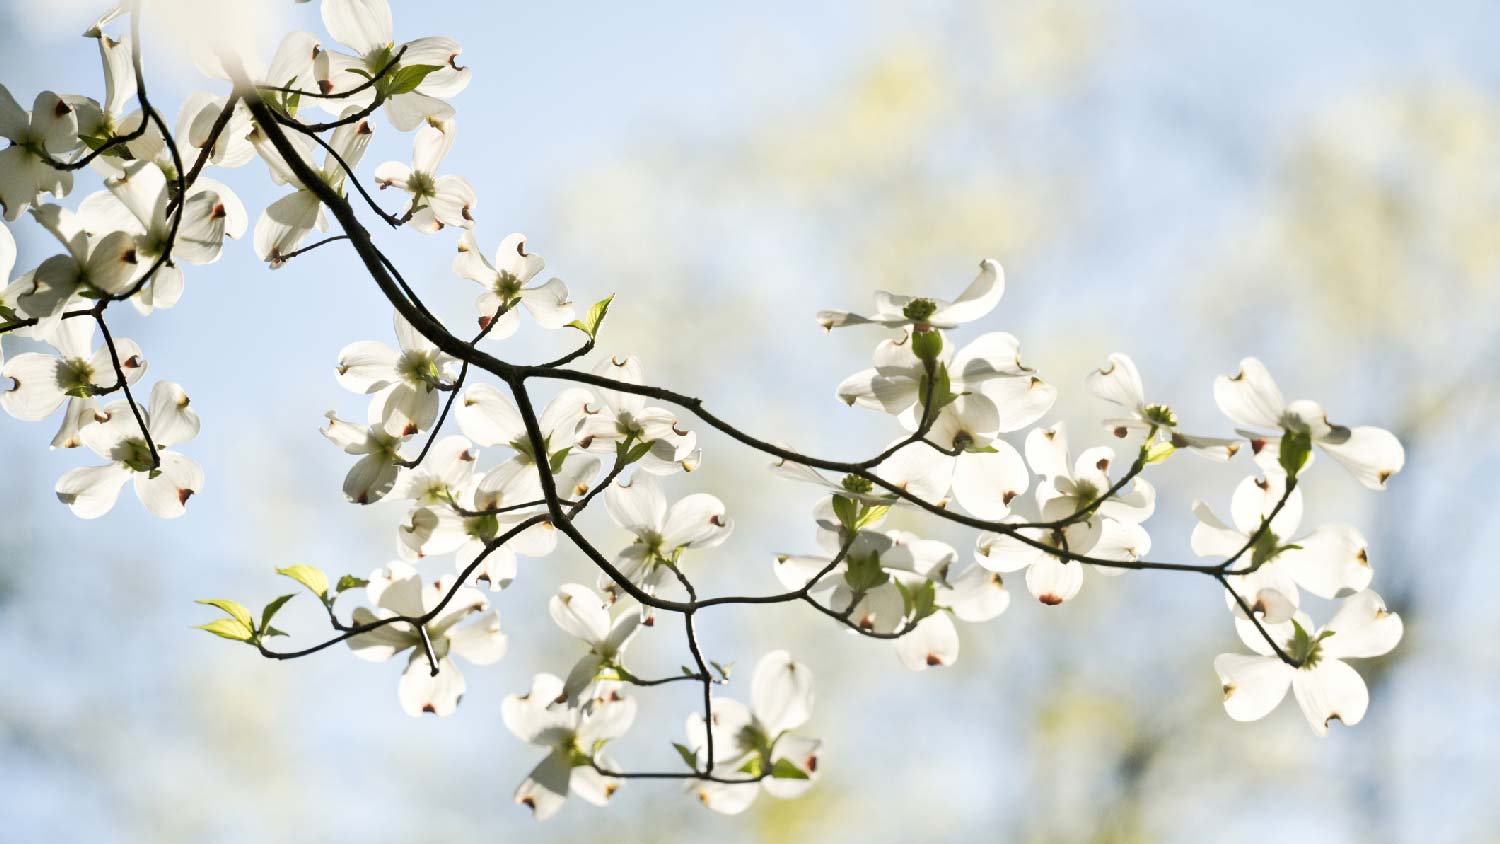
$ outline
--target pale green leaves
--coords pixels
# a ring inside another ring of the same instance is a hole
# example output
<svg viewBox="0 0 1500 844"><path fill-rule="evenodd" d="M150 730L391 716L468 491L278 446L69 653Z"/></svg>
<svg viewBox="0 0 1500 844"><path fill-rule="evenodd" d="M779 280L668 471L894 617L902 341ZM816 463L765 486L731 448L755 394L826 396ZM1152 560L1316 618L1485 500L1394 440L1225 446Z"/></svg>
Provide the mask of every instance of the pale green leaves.
<svg viewBox="0 0 1500 844"><path fill-rule="evenodd" d="M597 333L606 315L613 298L613 293L590 307L589 311L583 320L575 320L567 324L567 327L572 327L586 334L591 342L597 338Z"/></svg>
<svg viewBox="0 0 1500 844"><path fill-rule="evenodd" d="M1142 447L1142 455L1146 464L1151 464L1163 462L1175 452L1176 448L1170 441L1151 441Z"/></svg>
<svg viewBox="0 0 1500 844"><path fill-rule="evenodd" d="M790 760L785 758L781 758L776 760L771 769L771 777L777 779L810 780L809 774L800 768Z"/></svg>
<svg viewBox="0 0 1500 844"><path fill-rule="evenodd" d="M264 637L287 635L271 626L271 622L276 614L294 595L288 594L277 597L264 608L259 626L255 622L249 610L239 603L228 599L199 599L196 603L216 607L228 615L197 627L225 639L244 642L255 645Z"/></svg>
<svg viewBox="0 0 1500 844"><path fill-rule="evenodd" d="M249 611L242 605L232 600L224 599L206 599L197 601L197 603L215 607L225 612L234 620L248 629L253 626L253 620Z"/></svg>
<svg viewBox="0 0 1500 844"><path fill-rule="evenodd" d="M616 444L616 453L617 461L624 467L639 461L649 453L654 443L649 441L636 442L632 445L634 438L632 437Z"/></svg>
<svg viewBox="0 0 1500 844"><path fill-rule="evenodd" d="M223 638L258 646L263 638L288 635L272 625L273 619L289 601L295 597L295 592L276 597L263 608L258 624L250 611L240 603L227 599L204 599L196 603L216 607L228 616L195 627ZM294 564L275 571L280 574L296 581L315 595L325 608L331 609L337 595L348 589L366 586L368 581L346 574L339 580L335 591L331 593L327 575L318 568L304 564Z"/></svg>
<svg viewBox="0 0 1500 844"><path fill-rule="evenodd" d="M442 66L432 65L410 65L398 67L385 78L390 81L384 83L383 89L386 96L397 96L415 91L431 73L441 70Z"/></svg>
<svg viewBox="0 0 1500 844"><path fill-rule="evenodd" d="M928 579L916 585L907 585L897 580L896 584L902 596L906 612L909 618L908 624L914 626L923 619L937 612L935 584Z"/></svg>
<svg viewBox="0 0 1500 844"><path fill-rule="evenodd" d="M868 504L845 495L834 494L832 503L835 515L846 530L853 532L880 521L888 512L891 506Z"/></svg>
<svg viewBox="0 0 1500 844"><path fill-rule="evenodd" d="M389 70L376 82L377 90L386 97L393 97L413 92L421 85L428 75L443 68L439 65L400 65ZM373 78L370 73L360 68L350 68L350 72L366 78Z"/></svg>
<svg viewBox="0 0 1500 844"><path fill-rule="evenodd" d="M221 618L202 625L197 625L195 629L202 629L226 639L248 642L253 636L253 632L244 624L235 619L229 618Z"/></svg>
<svg viewBox="0 0 1500 844"><path fill-rule="evenodd" d="M279 574L288 577L302 584L322 600L326 602L328 594L329 584L327 577L320 569L304 564L296 564L275 570Z"/></svg>
<svg viewBox="0 0 1500 844"><path fill-rule="evenodd" d="M872 553L849 558L845 575L845 580L851 590L857 594L861 595L888 582L890 578L881 566L877 554Z"/></svg>

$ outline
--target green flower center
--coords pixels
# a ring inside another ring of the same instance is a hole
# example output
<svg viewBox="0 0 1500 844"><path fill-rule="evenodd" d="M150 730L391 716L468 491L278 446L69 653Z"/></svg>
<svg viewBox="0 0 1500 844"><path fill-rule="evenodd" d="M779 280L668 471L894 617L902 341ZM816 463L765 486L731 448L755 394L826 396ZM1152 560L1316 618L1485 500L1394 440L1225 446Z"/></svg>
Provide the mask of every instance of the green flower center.
<svg viewBox="0 0 1500 844"><path fill-rule="evenodd" d="M436 386L440 381L438 369L435 361L429 353L408 351L403 353L398 361L397 368L398 372L405 381L413 385L426 385L430 387Z"/></svg>
<svg viewBox="0 0 1500 844"><path fill-rule="evenodd" d="M58 365L57 372L57 384L65 394L72 397L83 398L93 395L95 390L93 383L94 370L90 363L82 359L75 358L61 360Z"/></svg>
<svg viewBox="0 0 1500 844"><path fill-rule="evenodd" d="M1162 427L1175 427L1178 423L1178 418L1175 413L1170 407L1159 404L1151 404L1142 409L1142 416L1147 422Z"/></svg>
<svg viewBox="0 0 1500 844"><path fill-rule="evenodd" d="M925 323L935 313L937 306L934 301L924 298L920 298L910 301L903 309L903 316L917 323Z"/></svg>
<svg viewBox="0 0 1500 844"><path fill-rule="evenodd" d="M1314 668L1321 662L1322 656L1321 642L1330 636L1334 635L1333 631L1324 631L1315 637L1310 635L1299 623L1293 620L1294 630L1294 635L1286 644L1286 649L1289 656L1300 662L1302 670L1310 670Z"/></svg>
<svg viewBox="0 0 1500 844"><path fill-rule="evenodd" d="M153 468L153 461L150 449L143 438L136 437L123 440L113 449L111 457L136 472L150 472Z"/></svg>
<svg viewBox="0 0 1500 844"><path fill-rule="evenodd" d="M644 435L644 428L635 420L631 414L623 412L617 416L616 423L616 429L619 434L624 437L629 438L643 439Z"/></svg>
<svg viewBox="0 0 1500 844"><path fill-rule="evenodd" d="M408 180L408 190L418 198L430 198L436 195L435 181L432 175L421 171L413 171Z"/></svg>
<svg viewBox="0 0 1500 844"><path fill-rule="evenodd" d="M496 295L500 297L503 302L509 304L519 297L522 287L522 282L518 277L508 271L502 270L497 272L492 288Z"/></svg>
<svg viewBox="0 0 1500 844"><path fill-rule="evenodd" d="M871 492L873 488L873 483L868 479L858 476L850 474L843 477L841 484L843 489L852 493L863 494Z"/></svg>

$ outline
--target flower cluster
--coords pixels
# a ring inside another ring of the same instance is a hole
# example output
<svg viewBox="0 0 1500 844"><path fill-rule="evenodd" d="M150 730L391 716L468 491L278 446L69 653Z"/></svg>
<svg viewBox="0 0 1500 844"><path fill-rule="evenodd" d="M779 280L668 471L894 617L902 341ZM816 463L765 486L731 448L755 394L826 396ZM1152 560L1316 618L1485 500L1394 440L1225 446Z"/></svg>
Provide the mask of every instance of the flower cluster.
<svg viewBox="0 0 1500 844"><path fill-rule="evenodd" d="M1004 283L996 262L984 261L978 277L954 303L878 292L873 316L826 311L818 316L824 328L874 324L901 332L877 344L873 367L847 378L836 391L844 402L891 414L909 434L835 485L813 466L783 457L777 471L833 490L814 512L824 556L778 555L776 568L784 583L824 597L825 611L865 633L897 637L898 654L912 668L950 664L959 649L953 620L986 621L1007 605L1001 575L1024 571L1027 590L1044 605L1061 605L1081 592L1086 566L1113 576L1132 569L1173 569L1209 573L1222 584L1239 633L1260 657L1221 656L1216 662L1230 716L1244 721L1260 718L1280 700L1289 681L1315 731L1322 735L1333 718L1350 725L1362 718L1368 694L1360 678L1335 657L1376 657L1396 646L1402 623L1369 588L1372 572L1365 539L1349 524L1329 524L1298 536L1304 503L1296 481L1313 459L1313 445L1328 453L1365 486L1380 490L1404 464L1403 447L1387 430L1331 424L1319 403L1304 400L1287 403L1261 361L1247 357L1236 375L1217 378L1213 394L1222 413L1241 426L1238 439L1184 433L1170 405L1148 401L1138 369L1128 356L1117 353L1084 380L1088 390L1128 415L1102 419L1102 428L1118 440L1139 439L1136 456L1121 474L1113 447L1093 445L1073 457L1063 423L1031 429L1024 438L1024 457L1000 436L1030 426L1049 411L1057 393L1021 364L1018 341L1010 334L986 333L952 353L949 330L987 315L998 303ZM1191 505L1198 521L1191 542L1194 553L1220 562L1201 566L1149 562L1151 538L1143 525L1156 509L1156 491L1142 473L1182 448L1223 463L1235 457L1248 442L1256 473L1242 480L1232 497L1232 525L1224 524L1202 500ZM975 518L962 521L985 529L976 540L975 561L994 581L968 570L952 573L953 548L903 531L877 530L890 507L903 504L942 514L950 501ZM1303 592L1344 603L1326 627L1315 628L1301 608ZM1014 513L1031 489L1035 515Z"/></svg>
<svg viewBox="0 0 1500 844"><path fill-rule="evenodd" d="M393 307L394 340L353 341L338 354L333 380L366 400L363 417L329 411L321 433L351 458L341 486L349 503L396 505L390 562L366 576L330 577L306 563L277 569L317 599L333 632L323 642L295 651L276 649L278 613L298 592L273 599L257 615L232 599L203 601L223 613L202 629L282 660L341 646L375 662L406 654L396 699L411 716L452 714L465 690L463 669L501 661L509 641L490 602L536 561L568 548L598 568L593 584L561 583L547 604L553 621L579 645L574 659L503 702L503 721L518 738L546 752L513 795L542 819L560 810L570 792L601 805L629 778L675 779L704 807L733 815L763 792L793 798L816 780L821 743L798 732L813 719L813 670L781 649L763 655L751 674L748 706L717 690L734 680L697 633L699 613L776 604L801 604L848 632L885 643L911 671L954 665L960 653L961 625L992 621L1011 605L1005 575L1022 574L1028 594L1047 607L1067 603L1083 590L1084 570L1194 572L1222 585L1231 623L1254 655L1222 654L1214 663L1231 718L1257 720L1292 691L1316 732L1361 720L1369 699L1362 678L1343 660L1380 656L1398 643L1403 625L1374 591L1367 542L1351 524L1302 528L1302 478L1321 449L1368 488L1383 489L1405 460L1400 442L1384 429L1335 425L1314 401L1286 401L1263 365L1251 357L1212 390L1236 437L1188 433L1171 406L1149 400L1134 362L1117 353L1083 383L1111 407L1098 444L1073 444L1063 422L1048 421L1059 392L1023 362L1016 336L992 330L960 343L959 333L998 308L1006 277L993 259L954 300L878 292L870 314L824 310L816 318L825 329L864 326L882 332L870 365L837 384L840 402L894 418L896 435L866 461L818 459L748 434L708 410L701 399L647 384L641 360L622 352L570 367L596 351L612 295L583 311L519 233L501 238L490 259L477 228L475 187L440 167L457 136L453 98L470 81L456 41L436 36L397 43L386 0L321 0L326 40L307 31L288 34L267 66L247 55L200 55L202 70L230 90L189 95L172 130L145 93L140 44L117 30L122 7L104 14L87 32L103 59L103 99L42 92L27 111L0 86L0 207L9 223L28 213L61 247L15 278L16 242L0 225L0 333L25 345L0 353L0 408L22 421L60 418L53 448L87 447L105 462L64 472L56 496L82 519L110 512L127 480L150 513L175 518L204 486L200 464L172 449L197 435L200 421L180 386L159 380L142 402L134 390L148 367L143 349L111 331L112 305L128 301L142 318L176 305L185 293L183 265L212 263L250 220L231 188L205 174L261 160L284 193L261 211L251 237L254 254L274 269L329 243L347 244ZM807 484L816 551L778 553L762 581L783 591L703 597L693 580L734 536L735 522L721 498L700 489L700 423L773 458L775 474ZM1190 546L1207 563L1148 560L1158 492L1145 473L1181 450L1254 467L1233 490L1227 523L1199 500ZM477 283L477 333L461 339L428 309L358 220L356 201L391 226L455 239L454 277ZM637 771L619 764L609 745L629 729L650 688L681 681L702 691L671 770ZM380 164L368 181L405 195L398 211L383 209L358 172L379 123L412 134L412 162ZM682 672L649 678L625 658L666 629L686 633ZM522 311L536 328L580 343L550 363L518 363ZM597 546L574 520L600 499L620 539ZM974 529L973 554L918 532L941 522ZM103 185L71 209L61 205L86 167ZM1321 627L1307 614L1312 598L1342 602ZM310 122L304 107L315 102L332 120ZM309 243L333 218L342 233ZM344 594L367 599L344 614Z"/></svg>

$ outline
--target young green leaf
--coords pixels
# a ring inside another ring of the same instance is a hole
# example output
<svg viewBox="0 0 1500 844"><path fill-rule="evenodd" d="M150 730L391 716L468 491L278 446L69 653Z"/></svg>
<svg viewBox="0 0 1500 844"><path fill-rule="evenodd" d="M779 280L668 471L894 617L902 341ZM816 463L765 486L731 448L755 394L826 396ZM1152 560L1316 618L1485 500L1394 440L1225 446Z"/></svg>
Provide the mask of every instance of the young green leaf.
<svg viewBox="0 0 1500 844"><path fill-rule="evenodd" d="M320 570L312 566L301 564L296 564L277 569L277 573L295 580L305 586L320 598L326 598L329 586L327 576Z"/></svg>
<svg viewBox="0 0 1500 844"><path fill-rule="evenodd" d="M1177 448L1169 441L1154 441L1145 447L1145 463L1150 464L1162 462L1172 455Z"/></svg>
<svg viewBox="0 0 1500 844"><path fill-rule="evenodd" d="M788 759L782 758L776 760L771 771L772 778L783 779L806 780L810 779L808 774Z"/></svg>
<svg viewBox="0 0 1500 844"><path fill-rule="evenodd" d="M852 531L857 529L859 504L856 500L842 495L834 494L832 502L833 510L841 525L845 528Z"/></svg>
<svg viewBox="0 0 1500 844"><path fill-rule="evenodd" d="M399 67L385 78L385 91L387 96L396 96L414 91L419 87L428 75L442 69L439 65L408 65Z"/></svg>
<svg viewBox="0 0 1500 844"><path fill-rule="evenodd" d="M368 585L368 581L346 573L346 575L341 576L336 586L336 592L341 593L350 589L358 588L362 588Z"/></svg>
<svg viewBox="0 0 1500 844"><path fill-rule="evenodd" d="M863 504L855 523L855 529L861 529L875 523L884 518L890 509L890 505L875 505Z"/></svg>
<svg viewBox="0 0 1500 844"><path fill-rule="evenodd" d="M197 603L216 607L229 615L247 629L253 629L253 620L249 611L242 605L232 600L224 599L199 599Z"/></svg>
<svg viewBox="0 0 1500 844"><path fill-rule="evenodd" d="M697 770L697 765L696 756L691 749L680 743L673 742L673 746L676 750L683 761L690 769Z"/></svg>
<svg viewBox="0 0 1500 844"><path fill-rule="evenodd" d="M935 585L930 581L924 581L918 586L909 586L897 581L897 585L902 595L906 611L911 617L911 623L915 623L936 612L935 593Z"/></svg>
<svg viewBox="0 0 1500 844"><path fill-rule="evenodd" d="M223 638L238 641L248 641L253 637L253 633L248 626L233 618L221 618L205 624L196 625L194 629L201 629Z"/></svg>
<svg viewBox="0 0 1500 844"><path fill-rule="evenodd" d="M764 769L764 764L761 756L751 756L738 770L739 773L743 773L753 778L761 776Z"/></svg>
<svg viewBox="0 0 1500 844"><path fill-rule="evenodd" d="M569 447L552 454L549 460L549 467L553 475L555 475L561 472L563 468L565 460L572 447Z"/></svg>
<svg viewBox="0 0 1500 844"><path fill-rule="evenodd" d="M885 584L890 578L880 565L878 555L873 553L849 558L845 578L850 589L857 593L863 593Z"/></svg>
<svg viewBox="0 0 1500 844"><path fill-rule="evenodd" d="M605 317L614 294L607 297L592 305L588 313L583 320L574 320L567 325L583 332L592 340L597 338L598 331Z"/></svg>
<svg viewBox="0 0 1500 844"><path fill-rule="evenodd" d="M270 622L277 612L290 600L295 597L295 594L286 594L276 598L267 605L263 610L260 627L262 632L269 628Z"/></svg>

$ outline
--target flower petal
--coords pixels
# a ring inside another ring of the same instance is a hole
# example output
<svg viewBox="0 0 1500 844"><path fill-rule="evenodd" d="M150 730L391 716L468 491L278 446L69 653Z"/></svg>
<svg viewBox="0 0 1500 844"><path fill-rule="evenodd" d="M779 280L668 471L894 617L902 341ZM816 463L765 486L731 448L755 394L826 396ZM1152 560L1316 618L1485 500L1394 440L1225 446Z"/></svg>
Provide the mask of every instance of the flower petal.
<svg viewBox="0 0 1500 844"><path fill-rule="evenodd" d="M124 484L130 479L133 473L121 464L113 463L104 466L75 468L64 474L55 486L56 495L78 518L89 519L98 518L112 509Z"/></svg>
<svg viewBox="0 0 1500 844"><path fill-rule="evenodd" d="M807 666L795 661L785 650L776 650L764 655L757 664L752 683L752 710L769 735L775 736L786 730L802 726L811 716L814 701L813 674Z"/></svg>
<svg viewBox="0 0 1500 844"><path fill-rule="evenodd" d="M1237 423L1250 427L1274 429L1280 427L1282 415L1286 407L1285 399L1264 365L1257 358L1247 357L1241 361L1239 372L1234 376L1218 376L1214 385L1215 400L1221 412Z"/></svg>
<svg viewBox="0 0 1500 844"><path fill-rule="evenodd" d="M1338 443L1327 438L1317 441L1319 445L1353 474L1362 485L1372 489L1384 489L1389 478L1403 468L1405 459L1404 448L1396 437L1387 430L1373 427L1363 426L1349 429L1347 438Z"/></svg>
<svg viewBox="0 0 1500 844"><path fill-rule="evenodd" d="M1270 712L1283 700L1295 670L1275 657L1227 653L1218 655L1214 661L1214 668L1221 680L1225 710L1233 720L1244 722L1258 720Z"/></svg>
<svg viewBox="0 0 1500 844"><path fill-rule="evenodd" d="M1382 598L1373 591L1367 590L1345 600L1323 631L1335 634L1322 641L1324 655L1340 658L1365 658L1383 655L1393 649L1400 640L1404 631L1403 623L1399 615L1388 611Z"/></svg>
<svg viewBox="0 0 1500 844"><path fill-rule="evenodd" d="M897 654L903 664L910 670L919 671L929 668L951 665L959 655L960 645L956 629L947 613L940 611L923 619L910 631L895 641Z"/></svg>
<svg viewBox="0 0 1500 844"><path fill-rule="evenodd" d="M190 497L201 490L204 480L202 468L197 462L179 453L162 450L160 454L160 464L153 478L152 473L140 472L134 474L134 485L138 496L147 509L160 518L168 519L180 517L186 512L186 505Z"/></svg>
<svg viewBox="0 0 1500 844"><path fill-rule="evenodd" d="M1326 737L1330 721L1337 720L1347 726L1356 724L1364 717L1369 701L1367 686L1357 672L1345 663L1335 659L1325 658L1311 669L1294 671L1292 677L1293 692L1305 716L1316 734Z"/></svg>
<svg viewBox="0 0 1500 844"><path fill-rule="evenodd" d="M971 514L981 519L996 520L1009 515L1011 501L1027 491L1030 481L1030 475L1019 453L1008 443L998 440L989 445L995 450L991 453L964 453L957 458L952 482L954 497L961 506Z"/></svg>

